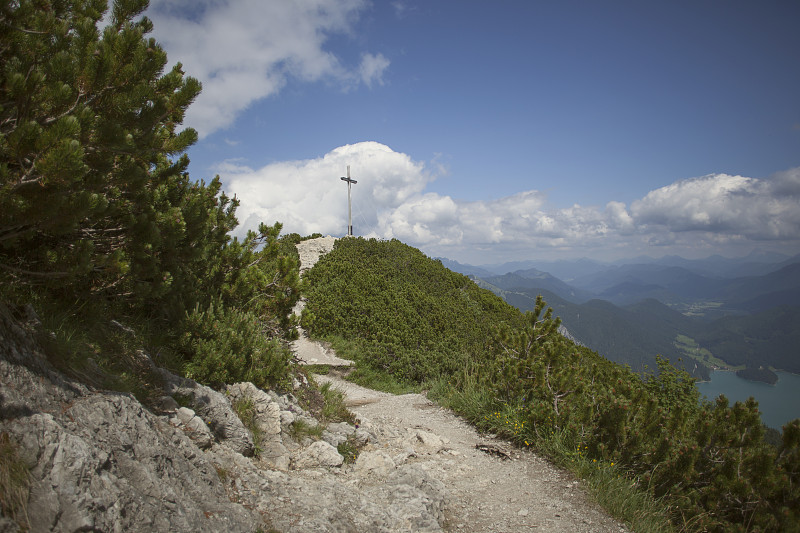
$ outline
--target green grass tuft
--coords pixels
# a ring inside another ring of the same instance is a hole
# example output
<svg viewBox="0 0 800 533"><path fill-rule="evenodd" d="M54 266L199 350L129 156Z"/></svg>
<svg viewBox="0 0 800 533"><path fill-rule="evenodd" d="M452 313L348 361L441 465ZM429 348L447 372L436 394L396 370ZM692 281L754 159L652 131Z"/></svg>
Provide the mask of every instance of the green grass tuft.
<svg viewBox="0 0 800 533"><path fill-rule="evenodd" d="M17 444L12 441L7 433L3 432L0 436L0 506L3 515L9 517L16 522L20 529L27 530L29 526L29 519L27 513L27 505L30 488L30 476L28 467L20 456Z"/></svg>

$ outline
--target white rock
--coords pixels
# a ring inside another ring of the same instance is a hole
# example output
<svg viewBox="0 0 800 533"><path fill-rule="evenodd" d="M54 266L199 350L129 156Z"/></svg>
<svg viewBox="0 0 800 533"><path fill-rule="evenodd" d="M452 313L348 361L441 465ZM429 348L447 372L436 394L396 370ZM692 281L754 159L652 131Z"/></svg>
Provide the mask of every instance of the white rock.
<svg viewBox="0 0 800 533"><path fill-rule="evenodd" d="M180 421L184 424L188 424L190 420L196 416L196 413L192 410L186 407L181 407L176 410L176 415Z"/></svg>
<svg viewBox="0 0 800 533"><path fill-rule="evenodd" d="M444 443L440 437L432 433L421 430L416 430L416 439L424 445L431 448L438 448L442 447Z"/></svg>
<svg viewBox="0 0 800 533"><path fill-rule="evenodd" d="M302 450L296 457L293 464L296 469L324 467L334 467L339 466L343 463L344 459L333 446L324 441L317 441L306 448Z"/></svg>
<svg viewBox="0 0 800 533"><path fill-rule="evenodd" d="M390 474L396 467L394 460L389 455L382 451L362 451L356 460L354 467L356 472L367 473L380 477L384 477Z"/></svg>

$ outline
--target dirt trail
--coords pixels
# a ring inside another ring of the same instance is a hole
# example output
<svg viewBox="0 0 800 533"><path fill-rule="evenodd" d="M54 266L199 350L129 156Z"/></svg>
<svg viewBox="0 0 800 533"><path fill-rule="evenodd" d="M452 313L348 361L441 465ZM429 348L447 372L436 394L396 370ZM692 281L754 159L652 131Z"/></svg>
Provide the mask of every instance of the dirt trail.
<svg viewBox="0 0 800 533"><path fill-rule="evenodd" d="M350 408L358 417L362 426L379 437L377 449L383 451L397 463L414 461L443 483L448 490L445 530L456 532L505 532L512 533L528 531L581 533L598 532L626 532L626 527L610 517L587 497L578 480L558 469L531 451L515 448L507 442L490 435L481 435L470 425L448 410L439 407L420 394L393 395L364 388L346 381L333 374L316 377L321 382L330 382L345 393Z"/></svg>
<svg viewBox="0 0 800 533"><path fill-rule="evenodd" d="M291 349L300 364L307 365L318 365L345 366L352 365L352 361L338 358L334 352L317 342L311 341L303 328L298 328L299 338L291 344ZM315 264L321 255L325 254L332 250L336 239L329 236L300 242L297 247L300 258L300 272L301 276ZM305 306L306 302L303 297L294 307L293 314L300 315Z"/></svg>
<svg viewBox="0 0 800 533"><path fill-rule="evenodd" d="M378 444L367 446L372 450L384 452L387 465L398 465L411 462L419 465L444 484L448 492L445 530L456 532L503 532L512 533L528 531L580 533L599 532L628 532L626 527L610 517L588 498L579 481L529 450L520 449L491 435L480 435L475 428L447 410L439 407L420 394L393 395L361 387L342 379L338 371L332 370L330 374L316 377L320 383L329 382L344 393L349 407L358 417L362 426L378 437ZM305 246L326 252L325 248L312 242Z"/></svg>

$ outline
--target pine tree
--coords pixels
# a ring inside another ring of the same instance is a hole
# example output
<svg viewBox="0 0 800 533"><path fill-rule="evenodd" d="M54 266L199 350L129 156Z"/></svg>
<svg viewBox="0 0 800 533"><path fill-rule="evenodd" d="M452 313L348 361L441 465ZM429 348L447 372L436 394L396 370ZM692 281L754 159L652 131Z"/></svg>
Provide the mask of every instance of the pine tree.
<svg viewBox="0 0 800 533"><path fill-rule="evenodd" d="M146 321L152 321L184 359L185 369L209 381L249 379L264 384L282 379L290 355L279 339L292 336L289 312L299 296L298 266L293 245L290 252L279 242L280 224L261 226L241 240L231 238L238 201L223 194L218 176L208 183L189 179L186 149L198 139L194 129L179 129L187 108L200 92L200 82L184 75L180 62L166 72L167 53L148 35L153 24L143 15L148 0L115 0L108 25L99 30L108 5L104 0L4 0L0 7L0 275L1 297L27 302L33 294L61 307L88 300L97 316L107 309Z"/></svg>
<svg viewBox="0 0 800 533"><path fill-rule="evenodd" d="M188 186L185 172L189 160L183 155L172 161L198 138L192 129L177 130L187 107L200 91L200 82L183 74L179 63L165 74L166 52L146 34L153 28L147 17L136 19L148 5L146 0L115 1L109 26L98 30L106 5L104 0L6 0L0 8L0 207L0 274L4 283L46 285L81 296L92 294L119 295L159 292L171 279L157 264L184 231L181 202Z"/></svg>

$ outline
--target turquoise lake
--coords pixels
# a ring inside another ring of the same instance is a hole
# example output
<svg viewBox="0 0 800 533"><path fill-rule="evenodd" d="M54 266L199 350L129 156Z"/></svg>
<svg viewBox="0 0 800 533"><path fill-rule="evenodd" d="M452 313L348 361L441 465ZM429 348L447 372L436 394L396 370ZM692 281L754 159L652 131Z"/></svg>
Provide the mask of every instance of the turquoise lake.
<svg viewBox="0 0 800 533"><path fill-rule="evenodd" d="M696 384L700 392L713 402L721 393L727 397L731 405L736 401L744 401L751 396L758 401L763 421L767 426L779 429L786 423L796 418L800 418L800 375L783 372L776 372L779 378L778 384L774 385L751 381L740 378L733 371L711 371L711 381Z"/></svg>

